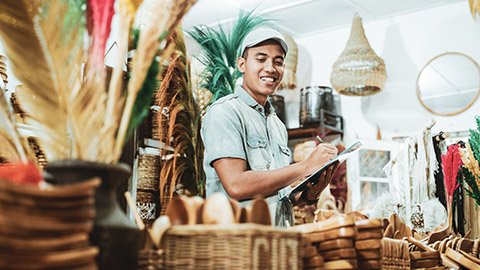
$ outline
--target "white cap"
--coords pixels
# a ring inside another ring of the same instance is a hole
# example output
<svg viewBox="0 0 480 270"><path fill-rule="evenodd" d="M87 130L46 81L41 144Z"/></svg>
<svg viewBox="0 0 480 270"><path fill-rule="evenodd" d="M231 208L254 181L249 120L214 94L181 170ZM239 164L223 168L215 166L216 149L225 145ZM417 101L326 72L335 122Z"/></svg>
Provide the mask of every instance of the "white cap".
<svg viewBox="0 0 480 270"><path fill-rule="evenodd" d="M247 34L243 41L241 48L241 55L243 55L245 50L258 44L264 41L272 39L278 42L281 46L286 55L288 51L288 46L282 34L272 28L260 27L256 28Z"/></svg>

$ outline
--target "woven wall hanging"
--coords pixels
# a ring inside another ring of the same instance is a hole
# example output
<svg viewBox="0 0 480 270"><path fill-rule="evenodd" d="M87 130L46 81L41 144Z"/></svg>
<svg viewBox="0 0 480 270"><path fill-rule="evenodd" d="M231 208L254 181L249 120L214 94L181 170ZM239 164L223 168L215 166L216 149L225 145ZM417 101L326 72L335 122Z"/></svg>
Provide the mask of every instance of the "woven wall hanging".
<svg viewBox="0 0 480 270"><path fill-rule="evenodd" d="M381 91L385 84L387 77L384 61L378 57L371 47L365 35L361 17L356 13L353 18L351 31L349 39L344 50L333 66L330 79L333 87L341 94L351 96L367 96L375 94Z"/></svg>
<svg viewBox="0 0 480 270"><path fill-rule="evenodd" d="M298 50L297 45L293 38L289 35L285 33L282 33L288 46L288 53L285 59L285 69L283 78L281 83L278 89L290 89L292 90L297 88L297 82L296 75L298 56Z"/></svg>

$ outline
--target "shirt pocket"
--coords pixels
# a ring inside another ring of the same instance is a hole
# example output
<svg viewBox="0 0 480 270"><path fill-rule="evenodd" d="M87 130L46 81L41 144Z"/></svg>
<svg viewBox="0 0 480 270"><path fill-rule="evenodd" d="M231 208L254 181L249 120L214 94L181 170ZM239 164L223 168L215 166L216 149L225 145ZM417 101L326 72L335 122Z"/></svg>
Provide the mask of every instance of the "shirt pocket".
<svg viewBox="0 0 480 270"><path fill-rule="evenodd" d="M282 144L278 144L280 152L280 159L282 163L281 165L284 166L286 166L290 164L291 160L291 154L290 150L287 146Z"/></svg>
<svg viewBox="0 0 480 270"><path fill-rule="evenodd" d="M267 140L257 135L252 135L247 138L247 145L248 147L247 152L248 162L252 170L269 170L271 163L271 157L268 152L267 147Z"/></svg>

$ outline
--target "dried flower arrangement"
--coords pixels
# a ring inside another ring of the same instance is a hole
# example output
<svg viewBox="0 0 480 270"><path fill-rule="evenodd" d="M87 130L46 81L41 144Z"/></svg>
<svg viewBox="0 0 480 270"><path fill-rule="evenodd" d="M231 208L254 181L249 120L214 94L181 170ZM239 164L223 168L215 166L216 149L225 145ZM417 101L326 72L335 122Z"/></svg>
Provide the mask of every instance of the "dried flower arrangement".
<svg viewBox="0 0 480 270"><path fill-rule="evenodd" d="M151 85L152 72L158 72L163 60L169 56L173 46L165 42L179 25L181 19L196 1L192 0L156 1L153 7L157 12L157 16L151 18L139 35L126 91L122 91L124 59L119 56L110 81L106 87L106 72L103 61L106 41L110 33L111 20L115 12L113 0L86 0L86 25L82 24L80 9L75 4L83 5L82 1L51 1L7 0L0 3L0 33L14 74L24 85L23 90L17 93L26 112L31 116L30 123L35 129L49 160L74 159L112 163L117 162L121 154L122 146L136 125L141 122L144 116L144 108L149 106L152 98ZM126 55L128 43L131 38L133 18L142 1L136 0L120 0L119 5L120 36L118 42L120 55ZM79 34L85 27L88 33L88 42Z"/></svg>

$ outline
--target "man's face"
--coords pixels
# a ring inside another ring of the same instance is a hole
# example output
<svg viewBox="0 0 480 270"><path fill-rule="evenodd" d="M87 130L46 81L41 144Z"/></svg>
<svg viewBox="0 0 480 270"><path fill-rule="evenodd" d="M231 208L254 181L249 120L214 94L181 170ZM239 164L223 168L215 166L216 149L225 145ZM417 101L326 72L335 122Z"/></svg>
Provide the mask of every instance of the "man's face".
<svg viewBox="0 0 480 270"><path fill-rule="evenodd" d="M273 40L267 40L253 47L247 49L245 58L240 57L237 61L238 68L243 74L243 88L260 104L264 106L269 95L274 93L278 86L279 86L284 74L284 60L285 54L280 44Z"/></svg>

